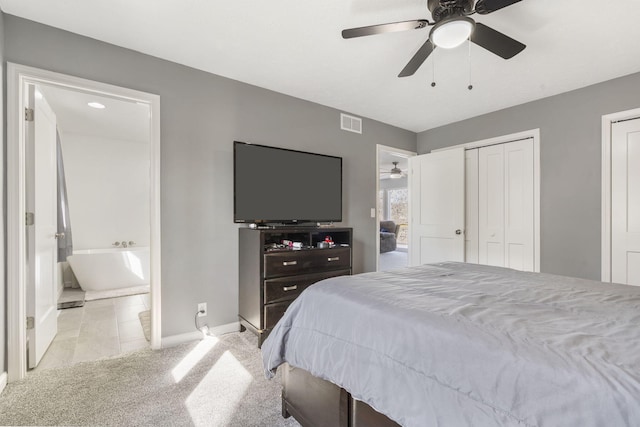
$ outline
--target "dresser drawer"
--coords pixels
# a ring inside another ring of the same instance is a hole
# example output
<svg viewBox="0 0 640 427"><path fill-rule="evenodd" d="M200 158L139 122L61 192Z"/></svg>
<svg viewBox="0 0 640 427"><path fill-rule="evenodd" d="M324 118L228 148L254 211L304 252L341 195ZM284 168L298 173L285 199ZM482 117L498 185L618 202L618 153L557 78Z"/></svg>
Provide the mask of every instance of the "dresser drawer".
<svg viewBox="0 0 640 427"><path fill-rule="evenodd" d="M331 249L316 249L296 251L289 251L265 254L264 257L264 277L267 278L290 275L297 275L309 273L322 270L333 270L349 268L351 264L351 248L333 248Z"/></svg>
<svg viewBox="0 0 640 427"><path fill-rule="evenodd" d="M271 330L277 323L281 319L289 305L293 302L291 301L286 301L284 302L265 305L264 310L264 330Z"/></svg>
<svg viewBox="0 0 640 427"><path fill-rule="evenodd" d="M305 289L309 286L323 279L333 277L345 275L349 275L352 271L348 269L344 270L336 270L327 272L310 274L299 276L288 276L280 278L264 280L264 303L267 304L276 302L289 301L294 299Z"/></svg>

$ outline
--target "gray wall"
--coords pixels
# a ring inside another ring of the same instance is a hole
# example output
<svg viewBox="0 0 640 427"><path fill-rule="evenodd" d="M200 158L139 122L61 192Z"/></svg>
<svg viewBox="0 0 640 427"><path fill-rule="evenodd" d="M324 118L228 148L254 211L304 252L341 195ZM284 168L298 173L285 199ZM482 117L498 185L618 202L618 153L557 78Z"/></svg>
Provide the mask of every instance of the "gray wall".
<svg viewBox="0 0 640 427"><path fill-rule="evenodd" d="M541 271L600 280L601 274L601 121L602 115L640 107L640 73L638 73L574 91L543 99L423 132L418 135L418 153L423 154L435 149L536 128L540 128L541 140Z"/></svg>
<svg viewBox="0 0 640 427"><path fill-rule="evenodd" d="M343 225L354 227L354 272L375 271L375 240L377 236L374 219L370 218L370 209L375 207L376 143L413 151L416 143L416 134L370 120L363 120L363 135L339 131L339 111L155 58L5 14L5 60L157 94L161 96L162 276L162 336L169 336L194 331L193 317L197 303L207 301L209 310L208 325L213 326L236 322L237 315L238 281L237 228L232 219L232 141L237 140L315 152L343 157Z"/></svg>
<svg viewBox="0 0 640 427"><path fill-rule="evenodd" d="M407 177L401 177L403 178L395 179L386 179L380 180L379 188L381 189L385 189L406 188L408 185L408 181Z"/></svg>
<svg viewBox="0 0 640 427"><path fill-rule="evenodd" d="M0 281L3 285L0 285L0 373L7 371L6 356L6 292L5 259L5 248L6 244L5 237L6 221L5 208L6 202L5 179L5 172L6 144L3 143L6 141L5 130L5 121L4 117L5 105L5 95L4 40L4 15L0 10L0 74L2 81L0 85L0 133L3 142L0 154Z"/></svg>

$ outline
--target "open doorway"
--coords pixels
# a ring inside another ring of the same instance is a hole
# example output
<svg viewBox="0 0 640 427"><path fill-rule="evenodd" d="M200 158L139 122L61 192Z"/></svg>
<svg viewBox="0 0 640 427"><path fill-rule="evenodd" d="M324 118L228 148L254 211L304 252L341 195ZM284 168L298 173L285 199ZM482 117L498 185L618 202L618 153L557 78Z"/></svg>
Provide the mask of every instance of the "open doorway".
<svg viewBox="0 0 640 427"><path fill-rule="evenodd" d="M150 188L149 105L122 99L38 83L35 87L36 121L44 119L38 109L47 109L55 132L50 143L57 146L57 212L52 212L53 221L57 216L58 250L53 289L57 302L57 332L42 357L28 350L29 368L41 370L109 357L148 347L150 336L150 276L149 249L150 241L149 192ZM36 189L28 188L28 201L35 193L35 210L42 201L36 180ZM45 145L47 136L36 134L35 145ZM39 223L27 229L28 236L37 232ZM47 167L39 167L34 171L37 177Z"/></svg>
<svg viewBox="0 0 640 427"><path fill-rule="evenodd" d="M82 316L73 316L74 331L59 328L61 312L58 299L67 284L84 281L78 273L74 277L69 267L59 262L62 248L68 251L63 257L69 262L78 252L112 251L115 247L147 246L147 251L141 257L129 250L116 253L130 267L128 273L145 281L150 293L148 298L138 297L136 305L148 307L148 337L152 348L160 348L160 174L159 96L11 63L8 67L8 106L7 189L8 235L7 243L8 309L8 381L15 381L24 377L28 368L36 366L56 336L76 335L76 345L82 341L87 351L76 361L87 360L92 344L80 340ZM102 319L87 325L87 331L103 341L106 336L117 337L118 352L129 349L120 335L124 322L132 319L118 318L115 302L104 304L114 310L113 325L99 324ZM117 182L133 188L133 174L143 178L140 186L144 193L97 208L100 203L122 195L122 190L109 185ZM66 163L67 211L55 208L61 187L57 175L62 169L57 162L61 157ZM70 229L61 230L57 220L65 216L73 225L73 248L60 243L68 237ZM123 228L119 212L128 215L134 211L144 224ZM105 107L117 113L106 120L93 121L86 114L106 113ZM132 115L138 117L138 124L119 125ZM115 135L116 129L131 131L135 128L140 134ZM67 158L55 155L60 148L68 153ZM99 280L101 276L93 266L88 269ZM115 218L117 225L113 228L105 218ZM120 278L114 278L106 283L113 286ZM148 260L148 268L143 267L145 255ZM103 234L110 229L114 236ZM67 346L60 353L70 352ZM97 359L107 354L95 354ZM139 156L128 156L135 151ZM140 198L140 207L134 200ZM144 323L140 317L135 322Z"/></svg>
<svg viewBox="0 0 640 427"><path fill-rule="evenodd" d="M376 211L377 222L377 271L383 271L408 266L409 207L408 203L409 199L408 159L417 153L381 145L377 145L377 207Z"/></svg>

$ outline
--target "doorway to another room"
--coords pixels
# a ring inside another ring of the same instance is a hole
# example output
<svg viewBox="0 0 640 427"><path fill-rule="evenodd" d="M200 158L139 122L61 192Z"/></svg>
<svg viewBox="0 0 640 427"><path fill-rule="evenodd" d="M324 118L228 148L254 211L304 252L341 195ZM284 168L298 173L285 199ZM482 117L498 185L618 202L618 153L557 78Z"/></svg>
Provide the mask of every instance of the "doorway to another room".
<svg viewBox="0 0 640 427"><path fill-rule="evenodd" d="M7 241L8 311L8 376L10 382L24 378L28 369L64 366L79 362L114 356L143 347L160 348L160 311L159 96L10 63L8 67L8 108L7 187L8 237Z"/></svg>
<svg viewBox="0 0 640 427"><path fill-rule="evenodd" d="M149 143L149 105L111 97L43 84L35 85L35 114L36 130L44 112L48 110L51 122L51 146L57 148L57 186L52 193L57 193L58 209L49 215L57 224L57 262L52 270L53 289L57 298L57 331L49 347L42 356L29 350L29 368L38 370L72 365L79 362L114 356L148 347L150 338L149 248L150 240L149 213ZM35 169L36 185L33 203L37 212L42 200L38 176L48 167L41 165ZM35 144L42 147L49 144L47 135L35 133ZM37 235L38 223L26 232Z"/></svg>
<svg viewBox="0 0 640 427"><path fill-rule="evenodd" d="M378 249L378 256L377 271L384 271L408 266L409 204L408 158L416 155L417 153L386 146L378 145L377 150L378 177L377 184L377 210L376 214L378 235L377 243Z"/></svg>

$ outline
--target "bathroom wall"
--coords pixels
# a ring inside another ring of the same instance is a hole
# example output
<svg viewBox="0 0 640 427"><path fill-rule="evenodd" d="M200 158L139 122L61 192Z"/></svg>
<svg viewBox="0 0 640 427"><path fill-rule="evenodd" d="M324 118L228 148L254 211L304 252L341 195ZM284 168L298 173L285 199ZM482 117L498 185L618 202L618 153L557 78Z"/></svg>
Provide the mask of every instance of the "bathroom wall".
<svg viewBox="0 0 640 427"><path fill-rule="evenodd" d="M120 140L62 132L61 140L68 194L69 212L73 236L74 250L106 248L110 248L115 241L133 241L139 246L149 246L150 231L149 226L149 143L134 141Z"/></svg>

